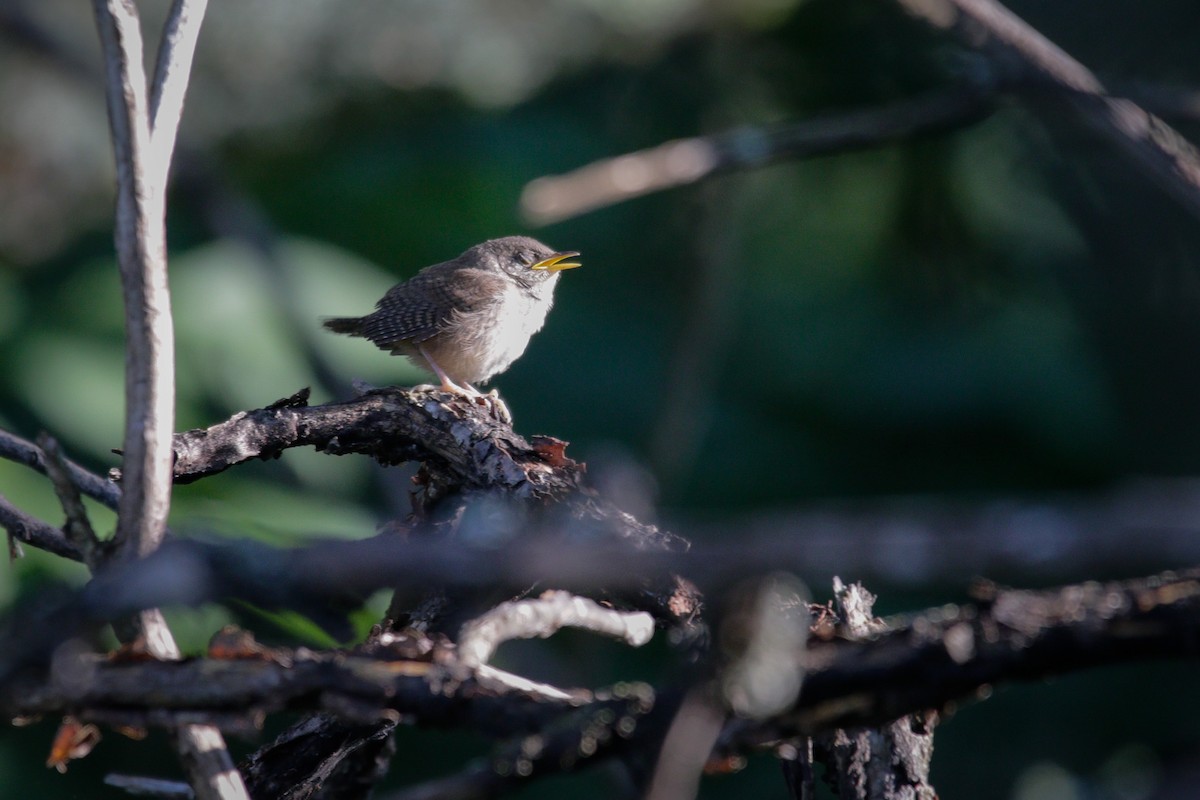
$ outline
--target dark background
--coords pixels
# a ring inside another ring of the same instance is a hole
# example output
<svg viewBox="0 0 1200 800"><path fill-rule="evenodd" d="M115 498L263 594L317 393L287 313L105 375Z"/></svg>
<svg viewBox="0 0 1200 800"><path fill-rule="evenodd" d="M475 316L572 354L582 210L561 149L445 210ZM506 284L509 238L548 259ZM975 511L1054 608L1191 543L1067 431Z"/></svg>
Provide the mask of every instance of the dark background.
<svg viewBox="0 0 1200 800"><path fill-rule="evenodd" d="M427 380L402 361L320 330L319 317L365 312L391 283L486 238L523 232L583 253L584 268L565 275L549 323L517 365L496 380L522 431L564 437L598 482L639 515L658 515L679 532L734 537L756 520L836 499L847 507L883 496L919 494L934 502L983 503L999 497L1098 496L1129 478L1194 476L1200 459L1200 225L1116 151L1049 101L1011 100L985 122L936 136L714 178L535 230L521 219L517 199L528 180L679 137L806 119L896 101L977 75L988 65L879 0L629 0L622 2L295 3L212 0L183 123L168 222L178 361L178 428L206 425L313 385L316 403L350 394L349 380L406 384ZM24 435L50 430L72 456L101 471L113 466L123 424L122 315L111 241L111 163L94 31L86 3L0 2L0 425ZM966 705L938 730L932 781L945 798L1148 798L1196 757L1200 728L1193 666L1158 664L1105 669L1037 684L999 688L988 702ZM364 460L290 451L281 461L254 465L176 491L171 525L178 531L296 542L311 536L364 536L408 507L406 472L376 470ZM1200 10L1192 0L1061 0L1010 7L1112 84L1198 85ZM55 722L0 732L0 782L5 796L118 797L98 784L107 771L176 775L161 733L138 745L112 734L64 777L43 768ZM506 655L593 682L664 675L665 647L642 654L572 636ZM392 783L443 775L487 743L461 734L402 730ZM886 614L964 600L971 575L919 587L890 585L888 574L865 575ZM83 581L82 570L35 552L0 577L4 604L56 580ZM0 463L0 493L52 522L61 516L47 482L22 468ZM739 775L706 781L704 796L785 796L776 766L764 756ZM622 782L612 771L546 781L521 796L608 797ZM214 608L171 615L182 644L195 652L232 612ZM301 625L237 614L270 641L303 641ZM798 569L817 597L826 597L832 574ZM1052 582L1097 578L1063 562ZM1185 117L1171 121L1193 140L1200 126ZM94 508L97 528L111 529L112 515ZM322 382L314 357L332 368Z"/></svg>

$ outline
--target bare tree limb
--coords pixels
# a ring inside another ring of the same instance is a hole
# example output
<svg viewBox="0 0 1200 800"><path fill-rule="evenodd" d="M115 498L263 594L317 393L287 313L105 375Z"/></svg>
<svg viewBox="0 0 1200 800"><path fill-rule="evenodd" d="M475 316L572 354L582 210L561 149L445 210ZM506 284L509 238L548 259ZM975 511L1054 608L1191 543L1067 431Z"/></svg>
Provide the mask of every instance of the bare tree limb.
<svg viewBox="0 0 1200 800"><path fill-rule="evenodd" d="M849 641L818 627L802 656L806 679L794 704L767 719L730 721L722 733L719 752L732 752L833 729L884 723L911 712L940 708L1000 682L1038 680L1100 665L1163 658L1195 658L1200 651L1200 569L1110 584L1089 583L1036 592L982 587L977 603L956 608L941 606L902 621L864 641ZM538 730L563 714L584 711L604 698L556 701L478 682L450 651L435 646L420 657L388 647L353 654L274 650L254 658L192 660L187 662L119 661L85 654L69 668L69 682L29 670L0 685L0 709L13 716L72 712L81 719L124 725L157 726L210 720L233 726L238 716L251 723L262 714L284 709L322 708L363 722L390 708L426 725L463 723L502 737Z"/></svg>
<svg viewBox="0 0 1200 800"><path fill-rule="evenodd" d="M949 31L970 47L986 52L1003 64L1062 88L1061 99L1087 124L1114 143L1128 156L1145 169L1150 177L1194 215L1200 216L1200 155L1184 137L1162 120L1149 113L1132 100L1112 96L1090 70L995 0L895 0L910 14L936 28Z"/></svg>
<svg viewBox="0 0 1200 800"><path fill-rule="evenodd" d="M63 464L70 476L72 482L83 494L92 498L113 509L117 508L121 490L116 484L93 473L68 459L63 459ZM0 457L25 465L43 474L47 474L45 455L39 447L32 443L7 431L0 430Z"/></svg>
<svg viewBox="0 0 1200 800"><path fill-rule="evenodd" d="M82 554L67 538L61 530L29 515L14 506L0 494L0 526L4 527L11 537L42 550L77 561L82 560Z"/></svg>
<svg viewBox="0 0 1200 800"><path fill-rule="evenodd" d="M191 71L191 66L208 0L174 0L165 24L159 46L154 77L150 87L149 117L151 148L146 166L149 173L165 188L175 145Z"/></svg>
<svg viewBox="0 0 1200 800"><path fill-rule="evenodd" d="M993 96L985 89L965 86L937 90L886 106L812 120L768 130L754 128L672 141L652 148L589 164L564 175L542 177L530 182L521 193L520 206L523 215L532 225L545 225L640 196L697 181L708 176L735 169L763 166L780 160L856 150L888 142L965 126L987 117L994 109Z"/></svg>
<svg viewBox="0 0 1200 800"><path fill-rule="evenodd" d="M938 716L934 712L911 714L883 725L822 733L797 748L800 760L807 761L806 769L796 770L785 768L785 774L791 782L800 777L802 785L789 787L794 797L815 797L813 757L825 764L825 780L834 787L838 797L847 800L936 800L937 794L928 780L933 747L933 728ZM868 640L887 631L887 624L873 615L874 597L860 584L845 585L836 577L834 583L834 603L848 639L859 641Z"/></svg>
<svg viewBox="0 0 1200 800"><path fill-rule="evenodd" d="M125 481L119 502L113 556L127 560L146 556L158 548L166 532L172 484L171 442L174 429L174 336L167 276L165 223L167 178L193 54L207 0L176 0L169 15L160 49L153 91L149 87L144 70L140 20L133 0L92 0L105 59L108 106L117 170L116 246L120 268L126 323L126 421L123 455ZM194 790L201 800L249 798L219 731L211 726L184 726L177 731L177 747ZM148 650L160 658L177 658L181 655L159 611L149 607L139 614L136 624Z"/></svg>
<svg viewBox="0 0 1200 800"><path fill-rule="evenodd" d="M1061 101L1148 171L1150 177L1194 214L1200 214L1200 154L1177 131L1145 109L1192 120L1200 113L1200 102L1195 91L1138 83L1120 85L1121 96L1114 96L1089 70L994 0L895 0L908 13L939 29L950 30L970 47L990 54L996 67L986 79L937 90L888 105L765 129L756 127L671 141L654 147L594 162L562 175L537 177L525 186L520 199L520 212L531 225L546 225L644 195L695 182L726 171L759 167L782 160L846 152L968 126L993 114L1004 95L1037 99Z"/></svg>
<svg viewBox="0 0 1200 800"><path fill-rule="evenodd" d="M126 313L127 352L126 373L126 430L123 448L124 480L114 544L122 557L144 555L155 550L162 538L169 506L171 482L171 440L174 418L174 337L167 284L165 229L165 181L157 180L148 163L151 133L140 21L132 0L93 0L106 66L108 106L117 166L116 244Z"/></svg>

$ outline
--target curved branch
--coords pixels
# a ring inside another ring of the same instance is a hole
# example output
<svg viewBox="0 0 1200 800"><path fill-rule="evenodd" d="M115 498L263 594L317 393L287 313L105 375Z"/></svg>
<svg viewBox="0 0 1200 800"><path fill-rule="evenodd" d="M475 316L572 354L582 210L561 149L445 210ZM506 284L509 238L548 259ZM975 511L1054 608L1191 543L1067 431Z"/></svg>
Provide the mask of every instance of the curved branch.
<svg viewBox="0 0 1200 800"><path fill-rule="evenodd" d="M995 0L895 0L905 11L935 28L949 31L969 47L985 52L1002 65L1063 90L1061 96L1069 108L1085 122L1120 148L1125 154L1143 167L1151 178L1195 216L1200 216L1200 154L1181 134L1130 99L1111 96L1105 87L1089 69Z"/></svg>

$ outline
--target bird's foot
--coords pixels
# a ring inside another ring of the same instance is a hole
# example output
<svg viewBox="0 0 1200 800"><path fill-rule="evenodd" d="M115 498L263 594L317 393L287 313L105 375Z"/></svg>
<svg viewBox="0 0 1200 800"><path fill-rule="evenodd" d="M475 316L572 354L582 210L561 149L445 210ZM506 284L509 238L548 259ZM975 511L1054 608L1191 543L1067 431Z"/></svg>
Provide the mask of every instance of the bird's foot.
<svg viewBox="0 0 1200 800"><path fill-rule="evenodd" d="M513 423L513 418L509 408L503 399L501 399L496 389L493 389L486 394L480 394L479 399L487 406L496 420L503 424L511 427Z"/></svg>
<svg viewBox="0 0 1200 800"><path fill-rule="evenodd" d="M496 388L486 393L482 392L470 383L457 384L445 378L440 388L445 391L461 396L473 403L483 406L489 410L494 419L503 424L511 426L513 421L512 415L506 403L500 397Z"/></svg>

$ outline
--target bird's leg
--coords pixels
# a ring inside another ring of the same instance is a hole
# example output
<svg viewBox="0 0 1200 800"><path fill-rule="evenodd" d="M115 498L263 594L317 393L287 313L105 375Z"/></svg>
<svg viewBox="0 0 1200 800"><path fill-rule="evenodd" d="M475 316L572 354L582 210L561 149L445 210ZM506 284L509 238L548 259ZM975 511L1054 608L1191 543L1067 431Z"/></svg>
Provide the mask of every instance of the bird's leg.
<svg viewBox="0 0 1200 800"><path fill-rule="evenodd" d="M474 398L480 396L479 392L468 384L466 388L460 386L453 382L447 374L430 355L426 349L421 344L417 344L417 349L436 375L442 381L442 388L453 393L463 395Z"/></svg>
<svg viewBox="0 0 1200 800"><path fill-rule="evenodd" d="M484 394L468 382L464 382L461 386L453 382L447 374L436 362L422 345L417 344L418 350L442 383L442 387L448 391L465 396L488 407L499 421L512 426L512 415L506 404L494 389L489 394Z"/></svg>

